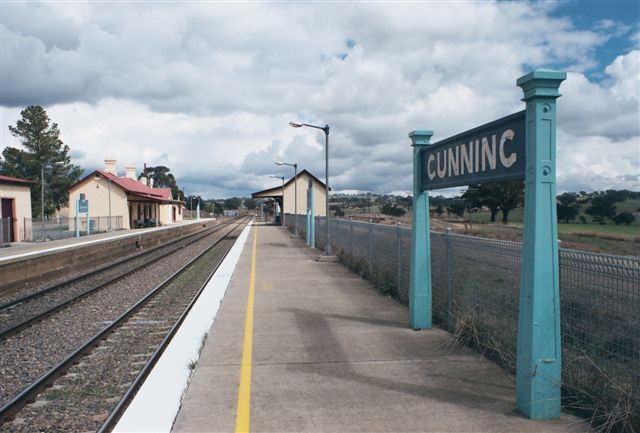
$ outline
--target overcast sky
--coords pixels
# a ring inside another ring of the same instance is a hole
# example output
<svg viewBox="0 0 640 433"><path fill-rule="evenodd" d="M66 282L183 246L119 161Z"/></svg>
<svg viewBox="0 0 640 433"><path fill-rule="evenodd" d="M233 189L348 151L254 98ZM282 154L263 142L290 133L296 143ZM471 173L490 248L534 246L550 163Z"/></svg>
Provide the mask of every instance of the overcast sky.
<svg viewBox="0 0 640 433"><path fill-rule="evenodd" d="M59 127L75 163L88 170L103 167L103 159L116 158L121 172L125 165L167 165L187 192L213 198L243 195L279 184L270 174L292 176L292 168L275 166L274 160L294 161L324 180L324 133L309 128L292 129L289 120L330 126L330 171L333 190L356 190L380 193L411 191L411 150L407 132L421 128L434 129L436 141L525 108L515 79L536 68L552 68L569 72L558 100L558 192L617 188L640 190L640 7L634 1L544 2L305 3L111 2L22 3L1 1L0 120L2 147L18 145L7 129L19 119L19 112L28 105L42 105Z"/></svg>

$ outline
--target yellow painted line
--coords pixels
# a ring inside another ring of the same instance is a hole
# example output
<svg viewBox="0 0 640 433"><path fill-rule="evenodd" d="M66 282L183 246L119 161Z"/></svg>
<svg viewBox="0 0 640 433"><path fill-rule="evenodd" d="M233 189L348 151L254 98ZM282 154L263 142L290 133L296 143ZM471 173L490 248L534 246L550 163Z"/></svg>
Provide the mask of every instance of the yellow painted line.
<svg viewBox="0 0 640 433"><path fill-rule="evenodd" d="M250 429L250 395L251 381L252 359L252 344L253 324L254 306L255 284L256 262L256 255L257 235L258 227L254 226L254 234L249 289L245 321L243 349L241 364L240 381L238 397L235 433L249 433Z"/></svg>

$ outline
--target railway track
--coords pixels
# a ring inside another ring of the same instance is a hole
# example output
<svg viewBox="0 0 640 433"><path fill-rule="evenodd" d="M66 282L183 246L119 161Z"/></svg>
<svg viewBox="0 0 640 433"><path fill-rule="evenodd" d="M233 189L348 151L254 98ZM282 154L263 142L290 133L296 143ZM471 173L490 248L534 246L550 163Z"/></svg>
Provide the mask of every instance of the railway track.
<svg viewBox="0 0 640 433"><path fill-rule="evenodd" d="M3 378L0 382L0 405L6 403L29 384L54 366L76 349L87 339L109 324L124 311L144 296L154 287L162 282L178 269L221 237L222 233L218 231L177 250L172 254L81 299L58 311L47 316L14 334L0 340L0 374Z"/></svg>
<svg viewBox="0 0 640 433"><path fill-rule="evenodd" d="M82 431L93 430L108 431L115 423L128 402L157 360L186 315L248 221L243 219L227 226L228 231L212 245L172 274L114 320L86 341L72 353L0 409L0 431Z"/></svg>
<svg viewBox="0 0 640 433"><path fill-rule="evenodd" d="M170 242L131 257L126 258L91 271L68 280L12 300L0 306L0 340L4 339L66 307L103 288L156 262L180 249L224 228L227 224L232 224L238 219L234 219L179 239Z"/></svg>

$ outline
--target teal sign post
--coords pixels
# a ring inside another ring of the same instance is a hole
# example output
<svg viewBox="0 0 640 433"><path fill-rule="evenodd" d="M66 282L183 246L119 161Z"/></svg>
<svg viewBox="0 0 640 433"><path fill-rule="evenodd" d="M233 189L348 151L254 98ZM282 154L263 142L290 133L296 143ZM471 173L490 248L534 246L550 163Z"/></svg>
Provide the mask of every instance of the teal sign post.
<svg viewBox="0 0 640 433"><path fill-rule="evenodd" d="M409 321L412 329L430 329L432 317L428 190L471 183L475 184L510 179L525 179L524 233L521 275L517 351L516 398L518 409L530 419L552 419L560 416L561 355L560 334L559 268L558 256L555 176L556 132L556 101L560 84L566 77L566 73L548 70L536 70L518 79L517 84L524 92L525 112L511 115L432 145L428 142L433 133L427 130L417 130L408 134L412 141L414 166L413 203L414 208L409 297ZM524 133L524 150L521 144Z"/></svg>
<svg viewBox="0 0 640 433"><path fill-rule="evenodd" d="M550 419L560 417L561 379L559 272L556 202L556 100L560 95L558 90L567 73L547 70L536 70L518 79L517 84L524 92L523 100L526 104L526 152L524 230L518 327L516 395L518 409L531 419Z"/></svg>
<svg viewBox="0 0 640 433"><path fill-rule="evenodd" d="M313 181L310 179L308 183L307 196L307 209L306 240L306 244L312 248L315 248L315 219L314 202L314 198Z"/></svg>
<svg viewBox="0 0 640 433"><path fill-rule="evenodd" d="M90 233L89 208L89 204L85 197L85 193L81 193L79 197L76 201L76 220L75 218L76 237L80 237L80 213L85 213L87 221L87 230L86 232L88 236Z"/></svg>
<svg viewBox="0 0 640 433"><path fill-rule="evenodd" d="M429 130L417 130L408 134L412 141L413 151L413 167L414 171L413 188L413 199L412 244L410 268L409 305L409 316L410 326L414 329L430 329L432 325L432 300L431 277L429 203L427 191L421 189L422 179L425 174L425 167L421 165L422 160L421 156L422 150L428 147L433 132Z"/></svg>

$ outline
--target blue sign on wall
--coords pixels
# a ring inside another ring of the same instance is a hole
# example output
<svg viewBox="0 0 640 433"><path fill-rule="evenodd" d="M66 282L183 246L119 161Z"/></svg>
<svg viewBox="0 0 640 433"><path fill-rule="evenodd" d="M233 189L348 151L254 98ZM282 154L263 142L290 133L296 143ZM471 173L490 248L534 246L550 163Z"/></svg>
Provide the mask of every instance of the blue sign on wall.
<svg viewBox="0 0 640 433"><path fill-rule="evenodd" d="M421 161L422 169L421 190L426 190L466 185L524 179L525 169L525 111L521 111L438 142L421 150Z"/></svg>
<svg viewBox="0 0 640 433"><path fill-rule="evenodd" d="M89 205L89 204L88 200L81 200L83 199L79 200L79 208L78 212L81 213L88 213Z"/></svg>

